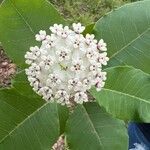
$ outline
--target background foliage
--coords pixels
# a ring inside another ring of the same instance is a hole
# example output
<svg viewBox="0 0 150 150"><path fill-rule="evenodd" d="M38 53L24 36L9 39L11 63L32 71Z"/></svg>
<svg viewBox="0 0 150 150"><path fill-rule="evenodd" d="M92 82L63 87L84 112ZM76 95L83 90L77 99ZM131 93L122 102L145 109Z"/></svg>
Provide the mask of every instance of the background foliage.
<svg viewBox="0 0 150 150"><path fill-rule="evenodd" d="M63 16L71 22L81 22L85 25L90 24L93 22L96 22L97 20L108 12L115 8L130 2L134 2L139 0L77 0L79 1L71 0L49 0L50 2L56 6Z"/></svg>

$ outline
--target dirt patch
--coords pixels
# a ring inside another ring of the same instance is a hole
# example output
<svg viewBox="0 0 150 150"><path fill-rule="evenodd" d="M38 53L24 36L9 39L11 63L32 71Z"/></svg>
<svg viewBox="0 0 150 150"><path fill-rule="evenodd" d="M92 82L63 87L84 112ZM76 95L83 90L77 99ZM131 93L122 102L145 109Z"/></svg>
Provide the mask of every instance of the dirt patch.
<svg viewBox="0 0 150 150"><path fill-rule="evenodd" d="M9 85L10 85L11 77L15 74L16 70L16 65L13 63L12 62L6 55L3 50L1 46L0 47L0 87L5 87Z"/></svg>

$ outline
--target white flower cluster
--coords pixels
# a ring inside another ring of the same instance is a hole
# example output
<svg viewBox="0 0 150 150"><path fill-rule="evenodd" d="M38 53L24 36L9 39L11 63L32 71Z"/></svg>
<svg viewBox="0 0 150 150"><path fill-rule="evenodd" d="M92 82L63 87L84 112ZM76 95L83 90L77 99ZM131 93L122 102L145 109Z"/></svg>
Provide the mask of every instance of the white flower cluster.
<svg viewBox="0 0 150 150"><path fill-rule="evenodd" d="M54 24L54 26L51 26L50 29L52 34L47 36L46 31L41 30L36 36L36 40L42 42L40 47L37 46L29 48L31 49L25 54L26 62L30 67L26 71L30 84L37 93L43 97L47 101L55 101L64 105L66 104L69 105L73 102L81 104L88 101L88 97L86 92L92 87L90 86L95 86L98 92L101 90L105 83L106 77L106 72L102 72L102 65L107 65L107 62L109 59L106 52L107 51L106 44L101 38L100 42L95 39L93 34L86 34L85 38L81 33L85 30L84 29L86 28L79 23L78 24L72 23L73 31L67 26L63 27L63 25Z"/></svg>

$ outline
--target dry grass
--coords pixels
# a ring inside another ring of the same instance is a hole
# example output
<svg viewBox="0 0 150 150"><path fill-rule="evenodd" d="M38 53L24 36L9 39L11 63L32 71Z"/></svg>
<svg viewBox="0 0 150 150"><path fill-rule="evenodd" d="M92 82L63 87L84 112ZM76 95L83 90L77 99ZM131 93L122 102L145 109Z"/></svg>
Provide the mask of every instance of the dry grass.
<svg viewBox="0 0 150 150"><path fill-rule="evenodd" d="M120 6L124 4L136 0L77 0L79 1L71 0L50 0L50 2L54 4L66 19L68 19L71 23L74 22L80 22L84 24L85 25L90 24L93 22L97 21L97 20L108 12L115 8Z"/></svg>

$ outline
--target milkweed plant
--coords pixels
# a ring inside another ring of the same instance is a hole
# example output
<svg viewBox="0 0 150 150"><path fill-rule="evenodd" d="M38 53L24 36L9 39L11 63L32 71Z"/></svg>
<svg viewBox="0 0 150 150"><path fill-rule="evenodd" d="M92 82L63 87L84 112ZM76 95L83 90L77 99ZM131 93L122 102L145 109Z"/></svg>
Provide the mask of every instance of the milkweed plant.
<svg viewBox="0 0 150 150"><path fill-rule="evenodd" d="M40 48L36 46L34 47L30 47L30 52L28 51L25 56L26 60L26 63L30 65L30 66L26 71L27 76L31 86L33 86L33 90L43 97L47 101L53 102L55 100L57 103L69 105L74 102L81 104L84 102L88 102L87 90L91 89L92 86L95 86L97 91L100 91L104 85L106 78L106 72L102 72L102 65L106 65L109 58L107 56L106 49L106 43L101 39L98 43L93 34L88 34L84 37L81 33L84 31L85 27L78 23L77 24L73 23L73 31L67 25L63 28L62 24L58 25L56 24L50 27L52 34L50 35L46 35L46 31L40 31L36 36L36 40L42 42Z"/></svg>
<svg viewBox="0 0 150 150"><path fill-rule="evenodd" d="M0 42L6 53L18 67L15 77L12 79L11 86L0 89L0 150L103 150L128 150L129 140L127 130L127 125L129 121L150 123L150 74L150 69L149 65L150 59L150 34L149 30L150 26L150 0L145 0L128 4L116 9L102 17L97 22L86 25L79 23L71 23L63 18L50 2L46 0L4 0L0 6ZM141 147L140 143L136 143L132 149L137 149Z"/></svg>

